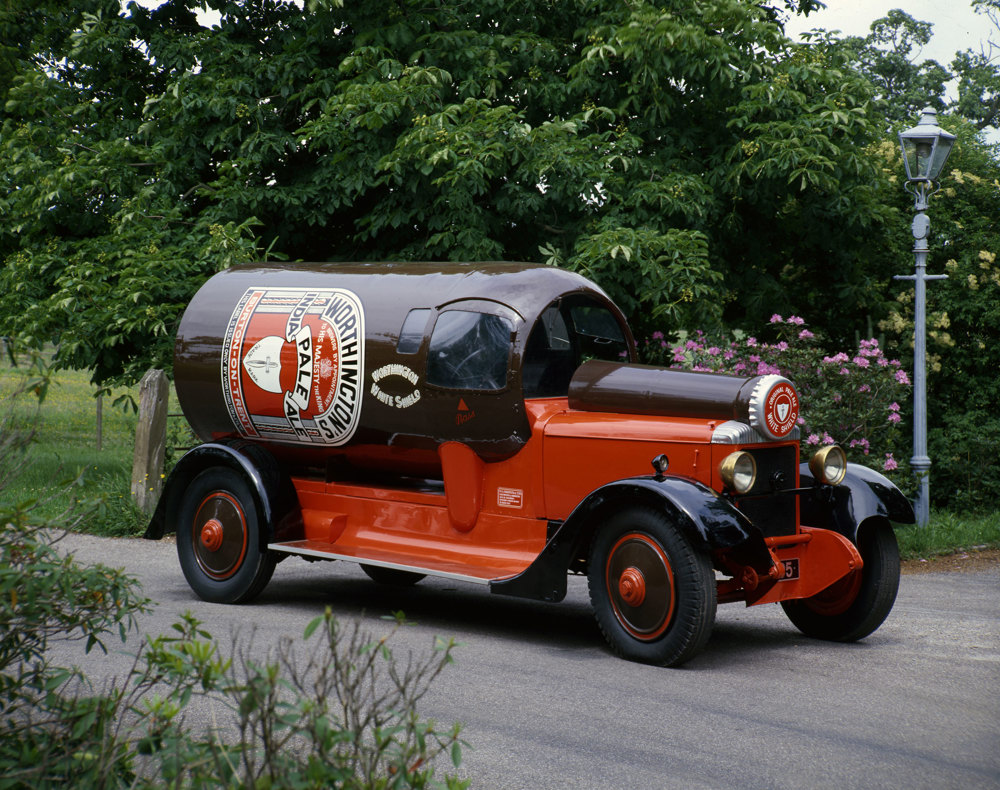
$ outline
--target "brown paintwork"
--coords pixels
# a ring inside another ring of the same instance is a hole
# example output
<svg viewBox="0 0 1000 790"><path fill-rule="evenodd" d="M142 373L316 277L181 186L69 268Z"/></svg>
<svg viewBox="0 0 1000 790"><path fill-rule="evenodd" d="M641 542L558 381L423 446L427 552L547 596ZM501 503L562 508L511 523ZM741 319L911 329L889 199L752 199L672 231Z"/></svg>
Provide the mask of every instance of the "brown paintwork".
<svg viewBox="0 0 1000 790"><path fill-rule="evenodd" d="M787 439L796 427L799 411L798 394L789 380L775 375L745 377L672 369L598 360L591 360L580 366L570 382L568 395L571 408L584 411L676 417L693 417L738 421L753 427L772 440Z"/></svg>
<svg viewBox="0 0 1000 790"><path fill-rule="evenodd" d="M748 420L748 407L752 391L762 377L742 377L592 360L579 367L574 375L569 388L569 406L577 410L646 415Z"/></svg>
<svg viewBox="0 0 1000 790"><path fill-rule="evenodd" d="M238 429L226 400L220 367L226 330L234 322L237 303L252 289L295 289L303 293L320 289L345 289L358 297L363 313L365 335L358 426L348 439L332 445L319 442L297 443L293 455L282 450L288 441L270 441L277 453L293 457L297 464L322 465L346 461L353 467L394 468L414 474L439 477L438 445L455 440L469 445L484 461L498 461L518 451L529 437L521 378L521 362L530 331L544 309L561 298L584 298L613 312L628 343L630 356L634 359L634 344L623 316L603 292L583 277L560 269L528 264L462 264L376 263L370 264L295 264L240 267L224 271L210 279L193 298L181 322L175 349L175 383L184 414L199 437L206 441L250 433ZM427 383L428 339L438 317L447 310L470 310L504 318L513 329L512 353L508 363L506 386L496 392L449 389ZM422 340L414 353L399 353L397 346L401 327L410 310L429 309ZM260 338L249 336L237 353L244 362L251 344ZM261 354L260 368L274 367L274 360ZM242 383L248 391L257 388L244 374Z"/></svg>

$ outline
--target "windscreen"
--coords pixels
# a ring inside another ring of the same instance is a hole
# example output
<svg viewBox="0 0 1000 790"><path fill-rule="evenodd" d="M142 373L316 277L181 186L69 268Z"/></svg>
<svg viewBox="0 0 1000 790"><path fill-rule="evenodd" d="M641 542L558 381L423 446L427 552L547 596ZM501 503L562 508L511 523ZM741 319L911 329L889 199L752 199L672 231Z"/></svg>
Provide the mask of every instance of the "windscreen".
<svg viewBox="0 0 1000 790"><path fill-rule="evenodd" d="M444 312L438 317L431 337L427 363L427 383L442 387L470 390L502 390L506 385L510 354L512 326L504 317L470 311L452 310Z"/></svg>
<svg viewBox="0 0 1000 790"><path fill-rule="evenodd" d="M569 297L554 301L542 314L532 329L527 343L522 371L525 398L566 396L572 375L580 364L591 359L620 361L627 358L627 341L615 313L606 306L585 297Z"/></svg>

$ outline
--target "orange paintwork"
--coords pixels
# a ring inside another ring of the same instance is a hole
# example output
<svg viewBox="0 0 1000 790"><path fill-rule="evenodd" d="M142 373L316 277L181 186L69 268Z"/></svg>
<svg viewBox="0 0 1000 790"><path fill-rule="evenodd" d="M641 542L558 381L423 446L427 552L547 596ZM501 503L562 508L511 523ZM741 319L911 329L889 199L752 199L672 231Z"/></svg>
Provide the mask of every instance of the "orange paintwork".
<svg viewBox="0 0 1000 790"><path fill-rule="evenodd" d="M718 470L719 462L739 446L710 443L718 420L608 414L570 410L565 398L545 398L525 401L533 435L518 454L502 462L484 463L464 443L446 442L438 451L444 485L415 487L326 482L311 478L293 478L301 506L305 533L304 540L284 544L285 550L357 560L484 581L509 578L524 571L544 548L549 520L564 520L594 489L623 478L651 474L650 459L664 452L670 460L669 474L697 479L719 491L723 486ZM812 596L863 565L855 546L840 534L801 526L797 535L766 539L779 573L784 561L798 561L797 579L741 578L739 568L729 568L736 578L720 582L720 601L746 601L747 606Z"/></svg>
<svg viewBox="0 0 1000 790"><path fill-rule="evenodd" d="M500 515L481 512L470 530L457 530L450 515L446 495L324 482L300 478L293 480L302 506L305 541L295 543L301 548L352 558L376 560L383 563L490 579L514 575L525 569L544 547L547 523L519 514Z"/></svg>
<svg viewBox="0 0 1000 790"><path fill-rule="evenodd" d="M305 542L296 542L297 547L330 554L482 579L507 578L523 571L540 554L547 538L547 520L543 508L542 437L537 429L521 451L506 461L484 464L459 443L445 443L439 451L444 485L441 493L411 488L348 484L304 478L293 478L303 513ZM565 399L528 403L531 423L544 423L552 414L565 408Z"/></svg>
<svg viewBox="0 0 1000 790"><path fill-rule="evenodd" d="M554 414L544 425L545 445L544 449L545 511L550 519L564 520L586 496L601 486L628 477L652 474L651 460L662 453L669 457L669 474L697 479L708 484L711 477L711 435L718 421L570 411Z"/></svg>
<svg viewBox="0 0 1000 790"><path fill-rule="evenodd" d="M760 597L752 596L748 603L757 604L812 597L851 572L862 568L864 563L854 544L845 537L832 531L801 526L800 531L801 542L789 545L773 545L772 552L779 561L798 560L798 575L796 579L780 580ZM772 544L781 544L781 539L769 539Z"/></svg>
<svg viewBox="0 0 1000 790"><path fill-rule="evenodd" d="M484 481L484 462L468 445L458 442L446 442L440 446L438 451L441 461L443 479L445 483L445 494L452 526L463 533L473 528L482 509Z"/></svg>

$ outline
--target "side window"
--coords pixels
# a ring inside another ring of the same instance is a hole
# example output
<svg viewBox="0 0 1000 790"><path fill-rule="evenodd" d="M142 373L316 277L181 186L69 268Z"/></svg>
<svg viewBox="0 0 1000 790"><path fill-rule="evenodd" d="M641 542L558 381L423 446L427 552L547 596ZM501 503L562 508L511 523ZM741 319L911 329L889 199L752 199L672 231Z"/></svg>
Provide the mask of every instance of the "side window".
<svg viewBox="0 0 1000 790"><path fill-rule="evenodd" d="M431 337L427 362L427 380L429 384L448 388L478 390L499 390L505 388L510 354L512 326L507 320L499 316L460 310L444 311L438 318Z"/></svg>
<svg viewBox="0 0 1000 790"><path fill-rule="evenodd" d="M618 361L627 356L628 348L626 337L615 313L605 305L577 296L569 296L552 303L540 316L532 328L526 344L522 366L522 385L525 398L566 396L573 373L585 361L596 358L608 361Z"/></svg>
<svg viewBox="0 0 1000 790"><path fill-rule="evenodd" d="M542 315L539 323L534 331L544 331L545 344L548 349L559 351L569 351L571 347L568 328L557 306L551 305Z"/></svg>
<svg viewBox="0 0 1000 790"><path fill-rule="evenodd" d="M525 398L562 396L567 393L570 380L576 366L568 329L557 304L548 307L533 327L528 339L522 365L522 381Z"/></svg>
<svg viewBox="0 0 1000 790"><path fill-rule="evenodd" d="M610 361L619 361L623 353L627 353L628 347L621 328L612 312L603 306L595 305L576 305L570 308L570 317L578 340L581 362L588 358L594 358Z"/></svg>
<svg viewBox="0 0 1000 790"><path fill-rule="evenodd" d="M426 308L410 310L407 315L401 328L397 344L397 352L401 354L412 354L418 351L424 336L424 332L431 310Z"/></svg>

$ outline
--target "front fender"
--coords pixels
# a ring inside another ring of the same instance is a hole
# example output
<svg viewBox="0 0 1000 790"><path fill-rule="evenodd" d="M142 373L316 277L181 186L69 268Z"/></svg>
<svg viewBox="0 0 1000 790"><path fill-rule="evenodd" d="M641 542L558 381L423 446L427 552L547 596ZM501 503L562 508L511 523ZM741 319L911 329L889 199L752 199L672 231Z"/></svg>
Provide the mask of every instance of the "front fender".
<svg viewBox="0 0 1000 790"><path fill-rule="evenodd" d="M148 539L160 539L166 534L176 531L177 516L186 490L196 476L205 470L214 467L229 468L241 476L250 488L264 531L262 535L267 542L294 538L295 525L300 522L297 497L290 480L282 471L273 456L259 445L241 440L225 440L203 444L188 451L178 462L168 477L156 509L143 536Z"/></svg>
<svg viewBox="0 0 1000 790"><path fill-rule="evenodd" d="M915 515L911 503L892 481L880 473L863 465L850 463L844 479L839 486L828 486L817 484L807 464L803 462L800 466L800 486L804 488L811 487L811 491L804 493L800 503L800 519L802 524L838 532L856 543L858 526L867 519L873 517L883 517L890 521L905 524L915 523Z"/></svg>
<svg viewBox="0 0 1000 790"><path fill-rule="evenodd" d="M772 559L761 532L745 515L707 486L687 478L643 476L624 479L607 484L588 495L556 530L534 562L518 576L491 583L491 592L552 601L562 600L566 593L566 576L571 563L589 543L607 512L635 505L645 505L665 512L692 542L696 549L709 553L725 550L735 562L753 567L758 573L766 574L772 566Z"/></svg>

